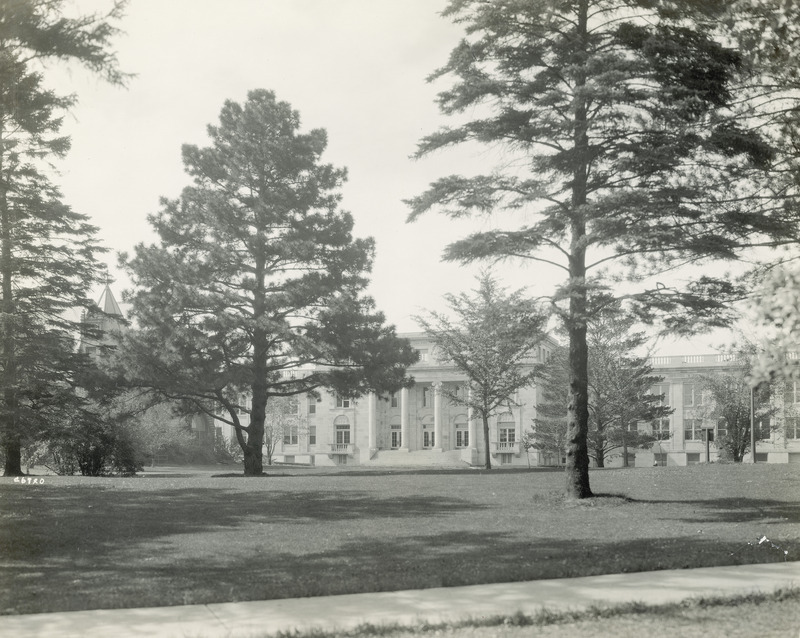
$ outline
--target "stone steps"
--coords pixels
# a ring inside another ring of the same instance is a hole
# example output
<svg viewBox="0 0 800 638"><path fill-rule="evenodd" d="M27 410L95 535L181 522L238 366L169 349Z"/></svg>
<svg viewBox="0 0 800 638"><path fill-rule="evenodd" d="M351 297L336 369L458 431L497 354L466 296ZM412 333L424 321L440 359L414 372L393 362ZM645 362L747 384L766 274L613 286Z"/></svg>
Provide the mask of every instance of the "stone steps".
<svg viewBox="0 0 800 638"><path fill-rule="evenodd" d="M462 459L463 450L449 450L445 451L425 450L404 451L396 450L378 450L371 460L362 463L363 465L378 466L416 466L439 467L464 467L469 464Z"/></svg>

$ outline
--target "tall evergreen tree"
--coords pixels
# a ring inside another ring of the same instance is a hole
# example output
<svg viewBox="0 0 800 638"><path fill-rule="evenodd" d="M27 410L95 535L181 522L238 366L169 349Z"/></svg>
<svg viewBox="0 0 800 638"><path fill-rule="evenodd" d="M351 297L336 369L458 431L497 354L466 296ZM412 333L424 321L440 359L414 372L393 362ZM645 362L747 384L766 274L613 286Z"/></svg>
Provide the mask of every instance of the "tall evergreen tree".
<svg viewBox="0 0 800 638"><path fill-rule="evenodd" d="M417 357L407 340L399 339L363 293L374 252L373 240L352 238L353 217L339 208L346 171L319 161L328 141L324 129L300 133L300 115L268 90L250 91L246 103L225 102L218 126L209 126L210 147L183 146L183 158L187 173L194 179L177 200L163 200L160 212L149 219L160 237L159 245L138 245L132 258L122 257L137 287L129 297L140 330L129 332L121 363L134 383L155 389L167 397L184 400L191 409L203 411L231 425L244 452L245 475L261 475L266 408L269 398L305 394L325 385L348 397L368 391L395 390L408 383L404 371ZM241 412L249 413L249 424L239 421ZM242 394L251 396L251 406L243 405Z"/></svg>
<svg viewBox="0 0 800 638"><path fill-rule="evenodd" d="M74 103L74 97L57 95L45 87L40 63L55 60L79 63L117 85L124 80L109 44L115 32L112 22L120 16L122 4L113 5L109 14L67 18L62 15L62 0L1 0L0 5L0 428L6 475L21 475L21 448L48 420L57 419L58 407L72 404L63 393L73 384L78 358L72 355L78 323L68 319L67 310L94 305L85 295L96 279L99 248L94 238L96 229L61 201L61 194L46 176L49 162L66 154L70 141L59 134L62 113Z"/></svg>
<svg viewBox="0 0 800 638"><path fill-rule="evenodd" d="M465 25L467 35L432 79L453 78L453 84L438 96L443 113L461 117L460 123L425 137L418 146L417 157L461 143L493 144L504 148L503 166L492 174L469 177L455 175L439 179L423 194L409 201L412 220L434 208L454 218L492 213L498 227L450 244L444 258L457 261L518 259L557 269L565 278L551 301L568 334L570 399L568 412L567 493L577 498L590 497L587 442L589 413L587 322L606 302L610 287L624 281L625 301L642 320L661 320L663 329L686 334L701 326L727 325L733 314L728 302L745 293L726 276L715 276L707 264L739 261L749 248L792 243L798 241L798 92L800 9L795 3L704 0L452 0L443 14Z"/></svg>

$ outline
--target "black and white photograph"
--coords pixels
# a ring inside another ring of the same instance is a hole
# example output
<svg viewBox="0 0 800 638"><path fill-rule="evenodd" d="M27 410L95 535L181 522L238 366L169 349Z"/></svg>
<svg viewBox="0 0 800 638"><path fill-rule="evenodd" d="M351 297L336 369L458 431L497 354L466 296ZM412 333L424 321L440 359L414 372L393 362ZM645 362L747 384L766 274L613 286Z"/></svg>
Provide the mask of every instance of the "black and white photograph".
<svg viewBox="0 0 800 638"><path fill-rule="evenodd" d="M790 0L0 0L0 584L1 638L474 638L593 637L798 638L800 634L800 4Z"/></svg>

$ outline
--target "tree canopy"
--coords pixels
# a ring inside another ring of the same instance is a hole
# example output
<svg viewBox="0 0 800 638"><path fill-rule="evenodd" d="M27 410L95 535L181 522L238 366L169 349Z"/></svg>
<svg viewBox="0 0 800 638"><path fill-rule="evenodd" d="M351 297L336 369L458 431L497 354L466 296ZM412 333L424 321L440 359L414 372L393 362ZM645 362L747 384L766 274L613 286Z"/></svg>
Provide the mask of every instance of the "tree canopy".
<svg viewBox="0 0 800 638"><path fill-rule="evenodd" d="M485 468L491 469L489 418L503 408L508 409L515 404L514 397L517 391L533 383L539 369L534 357L534 347L544 339L545 316L537 304L524 297L522 291L507 293L488 272L478 277L478 287L473 294L446 295L445 299L454 318L442 313L430 312L428 316L416 318L421 327L431 336L441 359L453 365L467 376L468 393L441 388L442 394L455 403L468 407L482 421L485 449Z"/></svg>
<svg viewBox="0 0 800 638"><path fill-rule="evenodd" d="M62 201L61 193L48 176L52 161L63 156L69 149L69 139L59 134L63 114L74 102L74 96L60 96L45 87L42 63L56 60L76 63L119 85L125 80L110 45L116 30L112 24L121 16L122 3L113 4L107 14L67 18L62 15L64 1L16 0L0 2L0 335L0 428L6 475L21 475L21 448L48 427L71 420L81 401L75 393L76 371L84 362L74 352L79 323L69 318L76 308L92 308L94 304L86 295L97 279L100 268L97 255L102 251L95 238L96 228Z"/></svg>
<svg viewBox="0 0 800 638"><path fill-rule="evenodd" d="M587 320L616 296L640 319L683 335L704 327L727 325L735 315L731 303L749 292L710 264L733 264L757 247L795 244L798 239L798 54L800 50L800 7L776 1L750 2L619 0L452 0L443 14L464 26L467 35L431 79L452 81L439 95L439 108L457 122L420 140L417 157L468 142L502 147L502 162L493 173L473 176L451 175L433 182L426 192L410 200L410 221L434 208L453 218L491 213L494 227L449 244L444 259L459 261L514 259L561 272L563 284L551 296L553 312L563 321L569 339L570 397L568 414L567 493L578 498L590 496L587 443L589 413Z"/></svg>
<svg viewBox="0 0 800 638"><path fill-rule="evenodd" d="M346 396L399 388L409 383L404 371L417 357L407 340L398 338L370 298L363 295L374 252L373 240L353 238L353 216L340 209L340 189L347 171L320 161L328 140L322 128L300 133L300 114L268 90L253 90L243 104L225 101L217 125L208 126L209 147L183 146L183 161L192 182L176 200L163 199L160 211L148 218L161 239L157 245L137 245L133 256L121 258L136 287L128 297L138 329L128 335L120 362L134 383L157 390L165 397L184 400L190 409L203 411L232 425L245 455L245 474L261 474L266 404L270 398L306 393L325 385ZM251 407L241 405L243 392L251 396ZM241 412L249 414L249 423L239 422Z"/></svg>

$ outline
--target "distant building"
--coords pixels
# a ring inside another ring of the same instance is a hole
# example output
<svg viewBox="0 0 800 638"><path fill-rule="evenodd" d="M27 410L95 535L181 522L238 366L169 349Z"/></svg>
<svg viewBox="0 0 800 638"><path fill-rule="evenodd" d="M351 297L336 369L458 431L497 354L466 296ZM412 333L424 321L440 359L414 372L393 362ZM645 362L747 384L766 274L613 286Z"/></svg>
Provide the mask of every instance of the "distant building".
<svg viewBox="0 0 800 638"><path fill-rule="evenodd" d="M725 434L724 424L711 423L702 419L704 397L701 388L701 375L711 375L734 369L738 364L733 356L720 354L652 357L650 361L655 374L664 378L663 382L653 389L653 394L664 394L664 403L674 410L671 416L653 424L653 432L659 439L650 450L636 450L635 465L685 465L705 462L705 435L703 426L711 426L715 441ZM767 437L756 441L756 461L771 463L800 463L800 385L797 381L779 385L771 399L776 411L770 422L757 423L759 431ZM719 453L713 441L710 446L710 461L719 460ZM749 453L743 461L753 460Z"/></svg>
<svg viewBox="0 0 800 638"><path fill-rule="evenodd" d="M298 402L299 424L282 433L274 458L277 462L331 465L460 467L484 464L484 441L482 425L466 408L445 398L440 391L445 387L452 392L467 392L467 378L451 364L444 364L436 358L432 339L424 333L402 334L419 353L420 359L410 370L416 382L412 388L381 396L371 393L356 400L346 399L321 390L319 398L302 395ZM534 384L519 391L507 408L490 419L490 451L493 465L527 465L529 459L519 443L523 432L529 428L536 413L538 389ZM532 355L531 364L546 361L556 344L547 339ZM536 451L531 451L531 464L537 464ZM232 436L231 426L225 426L224 436Z"/></svg>
<svg viewBox="0 0 800 638"><path fill-rule="evenodd" d="M114 346L118 337L126 330L124 316L107 282L97 304L101 312L91 311L84 313L82 320L84 328L78 350L93 357L99 356L102 350Z"/></svg>
<svg viewBox="0 0 800 638"><path fill-rule="evenodd" d="M85 327L82 334L79 346L79 351L95 358L99 357L103 351L116 346L119 336L123 334L126 329L126 323L124 315L111 290L110 286L107 282L97 304L100 311L87 312L83 315L82 322ZM202 447L213 450L215 438L220 429L215 427L214 420L210 415L199 413L194 415L172 420L164 426L187 428Z"/></svg>
<svg viewBox="0 0 800 638"><path fill-rule="evenodd" d="M305 397L297 403L302 419L296 429L283 433L274 457L277 462L331 465L459 467L484 464L483 426L462 406L453 403L441 396L439 390L443 386L466 392L466 377L454 367L436 360L432 339L423 333L403 334L420 353L420 361L409 369L416 382L412 388L385 396L368 395L357 400L347 400L323 391L319 398ZM628 464L632 466L683 465L705 462L705 436L697 409L702 398L699 375L719 373L738 364L728 355L656 356L650 360L656 374L664 380L653 389L653 394L664 394L664 403L675 410L670 416L656 422L637 424L657 437L656 443L646 449L629 450ZM559 464L563 460L533 449L526 452L520 444L522 434L532 428L539 392L535 385L518 392L509 408L490 420L490 452L494 466L547 466ZM772 398L778 409L772 423L762 429L769 437L756 442L757 462L800 463L800 384L795 382ZM531 357L537 362L545 362L553 348L553 342L544 342ZM619 452L605 462L608 467L624 465ZM709 446L711 462L719 459L718 449L713 441ZM725 433L714 423L715 440Z"/></svg>

